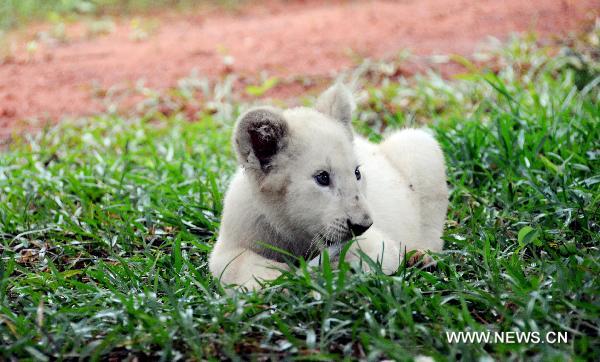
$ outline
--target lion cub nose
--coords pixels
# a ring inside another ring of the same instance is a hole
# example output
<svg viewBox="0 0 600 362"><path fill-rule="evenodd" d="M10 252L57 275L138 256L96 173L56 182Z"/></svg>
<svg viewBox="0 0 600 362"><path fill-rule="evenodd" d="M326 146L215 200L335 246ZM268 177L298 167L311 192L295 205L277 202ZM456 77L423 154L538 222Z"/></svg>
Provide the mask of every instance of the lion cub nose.
<svg viewBox="0 0 600 362"><path fill-rule="evenodd" d="M355 224L349 219L348 218L347 223L349 228L355 236L359 236L363 234L365 231L369 229L372 224L372 222L369 217L364 223L359 223Z"/></svg>

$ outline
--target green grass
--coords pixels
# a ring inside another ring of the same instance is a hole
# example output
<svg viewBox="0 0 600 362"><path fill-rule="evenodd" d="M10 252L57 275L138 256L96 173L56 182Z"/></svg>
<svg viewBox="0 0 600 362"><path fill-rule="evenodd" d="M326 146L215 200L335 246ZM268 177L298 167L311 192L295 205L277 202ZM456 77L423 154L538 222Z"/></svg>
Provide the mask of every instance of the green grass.
<svg viewBox="0 0 600 362"><path fill-rule="evenodd" d="M421 354L440 360L491 358L517 360L593 360L599 353L600 127L598 56L571 44L571 50L555 54L522 39L509 44L493 57L503 66L499 73L473 72L449 83L432 74L409 80L386 75L362 77L366 101L357 112L356 129L372 138L423 119L431 124L446 153L451 194L444 253L436 256L438 268L431 271L403 267L393 276L300 268L271 283L262 293L239 293L229 297L207 272L207 257L219 225L223 193L236 165L229 144L231 128L240 105L225 106L199 115L200 122L188 122L179 112L167 117L153 111L133 120L107 114L52 128L38 135L15 140L0 158L0 358L36 359L125 358L129 355L167 360L272 356L327 360L341 358L391 359L406 360ZM567 331L570 337L567 344L449 344L445 331Z"/></svg>

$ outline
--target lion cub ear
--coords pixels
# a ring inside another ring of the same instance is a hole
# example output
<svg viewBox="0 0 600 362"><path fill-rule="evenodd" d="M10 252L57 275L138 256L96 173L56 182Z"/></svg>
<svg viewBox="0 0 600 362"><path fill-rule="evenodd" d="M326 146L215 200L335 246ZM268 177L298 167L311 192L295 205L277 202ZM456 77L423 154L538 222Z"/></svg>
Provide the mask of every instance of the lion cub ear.
<svg viewBox="0 0 600 362"><path fill-rule="evenodd" d="M316 110L333 118L342 122L346 125L350 127L352 118L352 113L355 107L353 97L349 89L341 83L336 83L320 95L315 105Z"/></svg>
<svg viewBox="0 0 600 362"><path fill-rule="evenodd" d="M239 163L244 167L249 169L260 170L264 173L268 173L272 167L273 157L287 145L288 125L280 111L274 108L261 107L253 109L240 116L234 131L234 143L237 153Z"/></svg>

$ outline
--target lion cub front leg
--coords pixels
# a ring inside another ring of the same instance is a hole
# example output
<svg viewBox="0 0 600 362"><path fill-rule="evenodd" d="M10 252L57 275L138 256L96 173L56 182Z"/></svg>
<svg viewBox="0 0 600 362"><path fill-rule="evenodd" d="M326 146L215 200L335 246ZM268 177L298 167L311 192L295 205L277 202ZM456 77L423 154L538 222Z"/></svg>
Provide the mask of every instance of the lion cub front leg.
<svg viewBox="0 0 600 362"><path fill-rule="evenodd" d="M211 258L209 262L209 267L212 274L219 277L220 281L224 284L234 284L249 290L257 290L261 288L258 280L265 281L273 280L281 275L281 270L289 269L287 265L266 258L248 249L242 248L236 248L229 250L220 250L211 254Z"/></svg>
<svg viewBox="0 0 600 362"><path fill-rule="evenodd" d="M372 260L381 264L382 271L388 275L393 274L399 268L401 257L401 251L398 242L391 239L375 227L371 227L352 244L346 255L345 260L351 264L360 264L364 271L370 271L370 266L364 261L360 262L361 256L358 250L366 255Z"/></svg>

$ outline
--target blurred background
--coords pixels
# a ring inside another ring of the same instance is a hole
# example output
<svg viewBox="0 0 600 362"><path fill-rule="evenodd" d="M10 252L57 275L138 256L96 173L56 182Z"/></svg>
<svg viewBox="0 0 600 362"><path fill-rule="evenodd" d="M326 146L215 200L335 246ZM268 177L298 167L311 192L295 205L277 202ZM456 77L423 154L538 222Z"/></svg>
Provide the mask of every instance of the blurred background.
<svg viewBox="0 0 600 362"><path fill-rule="evenodd" d="M599 0L452 0L350 1L0 0L0 361L41 360L283 360L297 358L316 360L474 360L593 361L600 355L600 248L600 35ZM450 204L443 238L446 252L434 255L438 266L432 270L402 266L395 276L331 271L292 269L260 294L226 294L218 280L210 276L207 258L218 235L225 191L237 167L230 136L237 115L258 103L278 106L311 105L317 94L339 76L353 86L357 107L352 123L357 133L377 142L396 129L426 125L439 142L446 157ZM568 331L568 343L451 343L447 331L511 332Z"/></svg>
<svg viewBox="0 0 600 362"><path fill-rule="evenodd" d="M551 42L555 38L582 31L597 18L600 0L441 0L353 1L271 0L267 1L213 0L0 0L0 133L4 135L63 119L109 111L128 112L137 110L150 93L157 97L181 83L229 79L233 91L243 97L286 99L318 90L340 71L357 66L367 59L388 60L405 60L398 71L408 75L432 69L447 77L458 74L465 69L465 60L476 63L478 50L493 43L491 37L503 42L513 33L535 33L541 41ZM202 104L195 102L175 105L163 102L160 106L166 113L183 107L192 119Z"/></svg>

